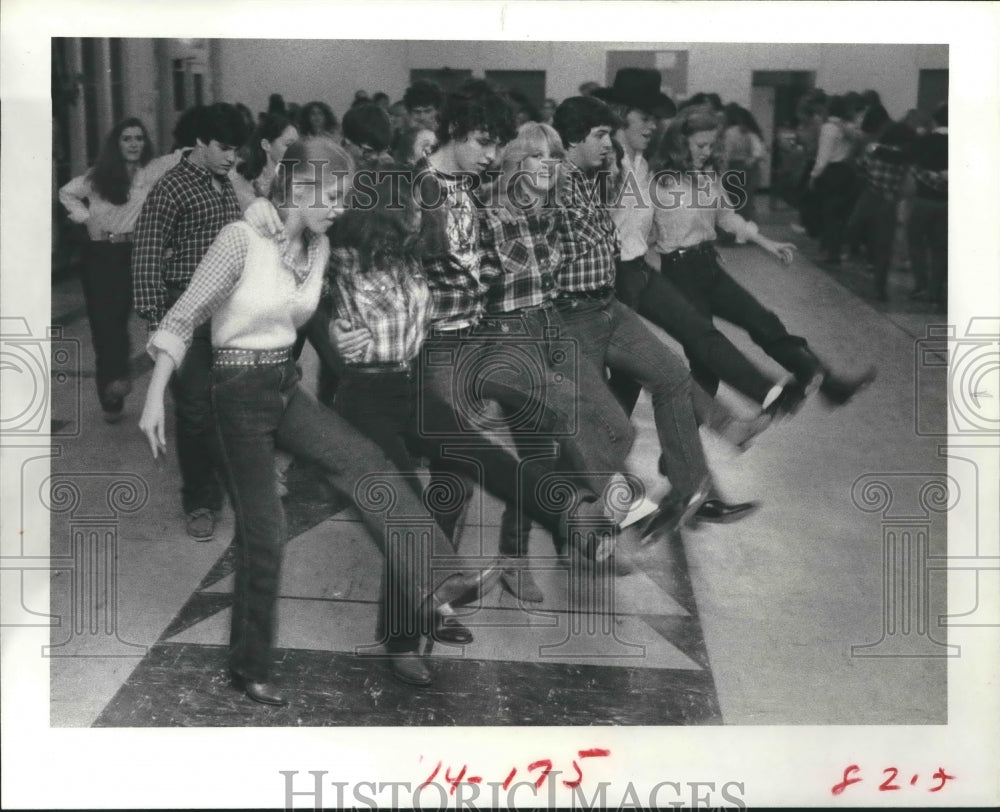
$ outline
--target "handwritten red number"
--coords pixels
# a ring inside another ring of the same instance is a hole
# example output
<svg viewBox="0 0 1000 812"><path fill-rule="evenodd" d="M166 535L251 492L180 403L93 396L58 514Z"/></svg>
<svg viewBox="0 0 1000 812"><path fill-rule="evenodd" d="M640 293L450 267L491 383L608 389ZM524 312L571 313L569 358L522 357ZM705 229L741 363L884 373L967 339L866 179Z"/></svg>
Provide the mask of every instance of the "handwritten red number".
<svg viewBox="0 0 1000 812"><path fill-rule="evenodd" d="M851 765L844 770L843 778L841 782L833 786L831 790L833 795L841 795L847 787L862 781L861 777L855 778L849 776L853 773L857 773L861 768L857 765Z"/></svg>
<svg viewBox="0 0 1000 812"><path fill-rule="evenodd" d="M439 761L431 774L420 787L421 789L425 788L429 786L438 773L440 769L441 765L441 761Z"/></svg>
<svg viewBox="0 0 1000 812"><path fill-rule="evenodd" d="M883 770L884 775L891 773L879 787L879 791L885 791L898 790L900 789L899 785L893 784L890 782L894 781L898 774L898 770L894 767L890 767Z"/></svg>
<svg viewBox="0 0 1000 812"><path fill-rule="evenodd" d="M548 759L543 759L530 764L528 767L529 772L537 768L542 767L544 768L542 773L535 783L535 787L536 789L540 788L548 774L552 771L552 761Z"/></svg>
<svg viewBox="0 0 1000 812"><path fill-rule="evenodd" d="M580 758L601 757L606 757L610 755L610 750L597 748L591 748L593 749L581 750L578 754Z"/></svg>
<svg viewBox="0 0 1000 812"><path fill-rule="evenodd" d="M503 790L507 791L513 779L516 774L517 769L513 767L503 784Z"/></svg>
<svg viewBox="0 0 1000 812"><path fill-rule="evenodd" d="M953 780L957 777L946 774L943 768L939 768L939 770L933 774L932 778L939 780L940 782L937 786L929 789L930 792L935 792L940 791L948 780Z"/></svg>
<svg viewBox="0 0 1000 812"><path fill-rule="evenodd" d="M451 784L450 794L454 795L457 785L460 783L466 772L466 765L464 765L458 775L453 778L450 773L450 768L446 770L445 780Z"/></svg>
<svg viewBox="0 0 1000 812"><path fill-rule="evenodd" d="M582 772L575 759L572 764L576 772L577 778L571 781L563 780L562 784L568 788L574 788L579 786L582 782Z"/></svg>

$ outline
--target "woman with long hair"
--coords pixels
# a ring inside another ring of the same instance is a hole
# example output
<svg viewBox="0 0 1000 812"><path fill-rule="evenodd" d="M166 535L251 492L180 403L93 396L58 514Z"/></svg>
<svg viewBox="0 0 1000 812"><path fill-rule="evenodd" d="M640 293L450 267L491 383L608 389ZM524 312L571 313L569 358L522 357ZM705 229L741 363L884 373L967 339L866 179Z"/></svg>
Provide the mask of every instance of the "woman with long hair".
<svg viewBox="0 0 1000 812"><path fill-rule="evenodd" d="M326 137L336 139L339 134L339 123L331 108L326 103L319 101L312 101L302 106L297 122L300 138Z"/></svg>
<svg viewBox="0 0 1000 812"><path fill-rule="evenodd" d="M660 270L701 314L711 318L718 316L746 330L754 342L793 375L805 395L817 388L831 406L843 404L875 378L874 367L854 379L836 375L814 355L803 338L789 334L782 322L725 271L715 247L717 227L764 249L784 265L792 261L795 245L765 238L755 223L740 218L718 172L721 148L719 116L707 107L687 107L671 122L658 157L656 194L661 205L653 205L656 231L656 250L660 255ZM712 395L716 394L719 378L688 351L693 378Z"/></svg>
<svg viewBox="0 0 1000 812"><path fill-rule="evenodd" d="M259 197L269 198L278 165L288 147L299 138L298 128L284 115L269 113L264 116L248 142L242 150L230 175L241 209L244 210Z"/></svg>
<svg viewBox="0 0 1000 812"><path fill-rule="evenodd" d="M167 314L148 344L155 364L140 425L155 456L165 449L164 389L171 373L182 361L195 326L211 318L213 352L212 389L213 415L221 447L222 466L236 517L237 562L230 642L230 670L237 686L256 702L281 706L287 702L270 681L280 567L287 531L282 506L275 487L274 454L278 447L321 466L333 487L357 504L370 534L385 554L387 576L400 586L401 599L390 615L391 622L419 636L428 632L438 604L483 584L484 572L445 579L439 590L432 590L432 556L453 552L436 527L402 534L387 527L383 500L390 488L400 515L423 517L426 512L412 489L392 486L392 462L345 420L316 402L299 384L300 374L290 353L298 327L308 319L317 305L329 253L326 231L342 208L353 166L350 157L337 145L319 139L292 145L286 153L275 192L276 212L284 225L277 236L265 236L242 220L224 227L196 271L188 288ZM416 656L408 651L395 658Z"/></svg>
<svg viewBox="0 0 1000 812"><path fill-rule="evenodd" d="M140 119L132 117L121 121L108 133L94 166L85 174L72 180L59 190L59 198L73 222L85 224L90 238L85 254L81 278L96 359L96 385L105 420L112 424L121 418L125 398L131 390L129 363L130 349L128 322L132 306L131 252L133 230L146 197L153 184L176 163L179 156L169 155L153 160L154 148L146 127Z"/></svg>

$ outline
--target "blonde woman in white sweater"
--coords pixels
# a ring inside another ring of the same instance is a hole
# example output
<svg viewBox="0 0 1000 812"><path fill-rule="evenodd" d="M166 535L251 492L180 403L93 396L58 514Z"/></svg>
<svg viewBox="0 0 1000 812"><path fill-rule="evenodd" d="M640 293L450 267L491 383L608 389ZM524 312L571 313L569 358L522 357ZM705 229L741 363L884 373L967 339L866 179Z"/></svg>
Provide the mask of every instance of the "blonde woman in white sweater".
<svg viewBox="0 0 1000 812"><path fill-rule="evenodd" d="M356 501L374 486L370 472L394 472L394 467L381 450L338 415L320 405L299 385L300 375L291 353L297 330L316 310L329 253L326 231L342 207L354 166L346 152L327 140L294 143L285 154L275 192L283 228L274 236L264 236L243 220L224 227L196 271L187 290L173 306L148 344L156 363L139 427L148 438L154 457L166 450L164 392L170 374L182 361L194 327L210 318L213 344L212 400L225 474L236 518L237 564L232 615L229 668L236 684L253 701L271 705L288 704L270 680L271 651L276 624L276 603L286 526L282 505L276 491L274 457L277 447L323 466L329 482L343 494ZM446 599L432 592L424 566L432 550L453 552L440 532L410 534L405 540L387 533L384 512L360 510L374 540L384 550L387 567L404 589L398 625L416 624L429 635L435 607ZM415 492L406 486L392 489L401 515L426 515ZM444 587L457 594L481 585L482 573L451 578ZM417 657L416 651L393 654L393 666L397 672ZM496 584L500 571L486 574Z"/></svg>

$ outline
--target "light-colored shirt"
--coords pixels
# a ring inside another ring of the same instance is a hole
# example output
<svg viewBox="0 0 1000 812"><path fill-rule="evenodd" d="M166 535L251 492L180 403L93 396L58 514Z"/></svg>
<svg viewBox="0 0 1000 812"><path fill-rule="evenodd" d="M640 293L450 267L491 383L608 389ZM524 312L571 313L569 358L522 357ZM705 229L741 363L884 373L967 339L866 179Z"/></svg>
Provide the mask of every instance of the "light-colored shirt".
<svg viewBox="0 0 1000 812"><path fill-rule="evenodd" d="M154 358L160 350L168 352L178 367L183 361L195 328L211 318L212 347L258 350L284 349L294 345L298 330L317 309L330 246L325 235L310 234L306 259L295 261L290 255L290 246L280 233L276 238L259 235L247 222L239 221L224 227L199 264L188 287L166 315L146 347Z"/></svg>
<svg viewBox="0 0 1000 812"><path fill-rule="evenodd" d="M662 176L654 191L654 221L656 229L656 252L664 254L683 248L693 247L703 242L715 240L717 227L732 233L739 239L748 239L759 232L757 225L744 219L734 211L734 199L725 193L718 175L713 172L685 172Z"/></svg>
<svg viewBox="0 0 1000 812"><path fill-rule="evenodd" d="M142 207L151 188L160 177L179 162L182 153L177 152L151 160L144 166L137 169L130 185L128 199L123 205L116 205L106 200L94 189L88 173L75 178L58 190L59 200L66 209L70 220L76 223L86 224L89 235L92 240L106 239L105 233L122 234L133 232Z"/></svg>
<svg viewBox="0 0 1000 812"><path fill-rule="evenodd" d="M630 158L627 151L622 159L622 170L623 174L621 190L618 194L618 205L611 209L611 216L618 231L620 242L621 260L626 261L644 256L648 249L649 239L653 223L653 213L649 189L651 175L647 161L641 154L636 154L634 160Z"/></svg>
<svg viewBox="0 0 1000 812"><path fill-rule="evenodd" d="M843 121L836 117L831 117L821 126L816 160L810 176L816 178L821 174L828 164L843 162L851 157L853 149L853 144L846 132Z"/></svg>

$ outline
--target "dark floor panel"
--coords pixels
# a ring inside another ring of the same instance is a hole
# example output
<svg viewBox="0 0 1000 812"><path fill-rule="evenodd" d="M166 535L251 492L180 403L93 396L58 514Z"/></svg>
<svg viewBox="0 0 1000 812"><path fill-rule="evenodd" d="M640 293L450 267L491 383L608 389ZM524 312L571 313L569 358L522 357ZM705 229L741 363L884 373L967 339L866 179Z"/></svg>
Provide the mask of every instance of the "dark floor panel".
<svg viewBox="0 0 1000 812"><path fill-rule="evenodd" d="M721 714L712 678L709 672L449 659L434 659L435 683L427 688L414 688L395 681L383 660L333 652L278 649L273 676L293 701L288 708L269 708L253 703L231 687L226 674L226 647L162 643L155 645L95 722L95 727L224 726L389 726L624 725L674 725L721 724Z"/></svg>

